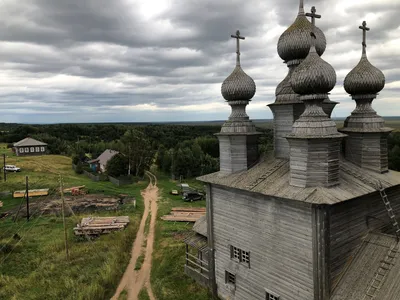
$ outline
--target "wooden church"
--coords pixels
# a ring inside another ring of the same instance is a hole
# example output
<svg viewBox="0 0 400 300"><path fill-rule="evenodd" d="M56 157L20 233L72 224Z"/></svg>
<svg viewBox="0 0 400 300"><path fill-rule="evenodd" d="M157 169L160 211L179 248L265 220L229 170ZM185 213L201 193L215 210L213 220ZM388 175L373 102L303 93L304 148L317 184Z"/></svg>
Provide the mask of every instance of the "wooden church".
<svg viewBox="0 0 400 300"><path fill-rule="evenodd" d="M384 87L385 79L383 73L369 62L366 52L366 22L361 27L363 36L361 60L345 79L343 86L355 102L355 109L346 120L342 129L338 130L330 115L336 104L328 98L336 83L336 73L332 66L321 58L326 48L326 40L323 32L314 23L320 17L314 8L306 14L301 0L298 15L294 22L279 38L278 53L288 67L288 75L276 88L276 101L269 106L274 115L274 154L260 158L258 154L258 132L246 113L246 107L256 93L255 83L243 70L240 63L239 32L232 36L237 39L237 66L222 85L222 96L232 108L232 113L217 135L220 143L220 171L198 178L207 186L207 218L196 225L197 233L187 240L186 273L210 288L213 294L221 299L252 300L360 300L365 299L400 300L400 262L398 258L400 229L396 219L400 214L400 173L388 169L387 137L391 129L384 126L384 121L370 105Z"/></svg>

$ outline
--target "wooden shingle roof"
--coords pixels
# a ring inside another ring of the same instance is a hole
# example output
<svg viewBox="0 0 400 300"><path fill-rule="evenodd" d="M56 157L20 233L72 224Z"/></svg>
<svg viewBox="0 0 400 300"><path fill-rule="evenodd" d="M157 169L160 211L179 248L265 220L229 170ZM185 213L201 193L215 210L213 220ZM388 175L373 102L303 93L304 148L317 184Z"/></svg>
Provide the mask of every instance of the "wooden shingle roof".
<svg viewBox="0 0 400 300"><path fill-rule="evenodd" d="M363 244L350 265L344 273L340 281L333 291L331 300L355 300L370 299L369 297L364 298L374 278L376 273L388 254L389 249L397 244L396 238L391 236L378 233L370 233L366 238ZM398 300L400 293L400 261L398 255L392 267L388 271L380 270L385 273L385 278L378 291L374 291L375 295L374 299L385 300Z"/></svg>
<svg viewBox="0 0 400 300"><path fill-rule="evenodd" d="M375 192L377 189L377 184L381 183L384 188L400 185L400 172L393 171L383 174L379 174L359 167L341 157L340 168L340 185L328 188L326 187L296 187L289 184L290 171L289 160L268 157L263 161L259 163L251 169L239 172L229 175L224 175L218 172L199 177L198 180L205 182L227 187L291 200L317 204L335 204Z"/></svg>

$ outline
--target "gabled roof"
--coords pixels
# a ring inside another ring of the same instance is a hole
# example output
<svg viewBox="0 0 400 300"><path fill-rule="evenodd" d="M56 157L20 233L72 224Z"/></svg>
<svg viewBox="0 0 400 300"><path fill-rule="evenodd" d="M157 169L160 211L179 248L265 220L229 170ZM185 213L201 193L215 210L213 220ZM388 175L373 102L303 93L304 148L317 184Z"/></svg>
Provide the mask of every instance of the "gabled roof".
<svg viewBox="0 0 400 300"><path fill-rule="evenodd" d="M375 192L378 189L373 185L380 182L385 189L396 185L400 185L400 172L393 171L383 174L381 174L361 168L341 157L340 166L340 185L328 188L326 187L297 187L289 185L290 171L290 164L289 160L283 159L278 159L271 156L266 158L251 169L239 172L229 175L225 175L219 172L214 173L199 177L198 180L205 182L223 186L290 200L319 204L335 204Z"/></svg>
<svg viewBox="0 0 400 300"><path fill-rule="evenodd" d="M395 237L379 233L370 233L363 242L363 244L350 265L343 275L337 286L333 291L331 300L363 300L374 278L376 273L389 253L389 249L396 246L397 242ZM391 265L389 270L385 270L385 278L379 290L375 293L375 299L384 300L398 300L400 293L400 259L397 253L397 257L394 261L394 265ZM388 265L384 264L385 269ZM376 281L373 285L377 285ZM370 299L369 297L364 299Z"/></svg>
<svg viewBox="0 0 400 300"><path fill-rule="evenodd" d="M39 141L29 137L26 138L16 143L14 143L14 147L21 147L38 146L46 146L47 144L43 142Z"/></svg>
<svg viewBox="0 0 400 300"><path fill-rule="evenodd" d="M98 158L88 161L88 163L99 162L99 164L104 165L106 165L109 160L115 155L119 153L119 152L114 150L108 149L106 149Z"/></svg>

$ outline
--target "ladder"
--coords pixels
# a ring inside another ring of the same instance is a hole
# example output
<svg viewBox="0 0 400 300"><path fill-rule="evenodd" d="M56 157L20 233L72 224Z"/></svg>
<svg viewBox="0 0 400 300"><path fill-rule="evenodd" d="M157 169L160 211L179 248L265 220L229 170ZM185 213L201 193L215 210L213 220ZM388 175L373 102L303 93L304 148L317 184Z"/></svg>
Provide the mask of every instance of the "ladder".
<svg viewBox="0 0 400 300"><path fill-rule="evenodd" d="M379 192L384 204L387 211L392 224L393 228L395 231L397 242L399 242L400 238L400 228L393 210L387 195L385 189L383 188L381 183L379 183Z"/></svg>
<svg viewBox="0 0 400 300"><path fill-rule="evenodd" d="M264 173L259 177L252 183L246 186L247 189L252 189L254 188L271 175L276 171L282 167L287 162L282 160L282 161L279 162L274 166Z"/></svg>
<svg viewBox="0 0 400 300"><path fill-rule="evenodd" d="M384 260L382 260L380 266L375 274L375 275L368 288L363 300L369 300L374 299L378 292L382 286L385 279L392 267L395 263L396 257L399 250L398 246L399 244L397 243L393 245L392 245L389 250Z"/></svg>

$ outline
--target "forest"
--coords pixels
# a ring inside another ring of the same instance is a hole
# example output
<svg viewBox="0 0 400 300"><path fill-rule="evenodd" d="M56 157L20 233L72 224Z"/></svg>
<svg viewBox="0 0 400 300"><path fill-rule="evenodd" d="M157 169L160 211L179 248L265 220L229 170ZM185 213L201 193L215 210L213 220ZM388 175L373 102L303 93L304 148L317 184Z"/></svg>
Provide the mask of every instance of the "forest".
<svg viewBox="0 0 400 300"><path fill-rule="evenodd" d="M34 125L0 124L0 142L8 143L9 147L14 143L26 137L30 137L48 143L48 149L51 154L59 154L73 157L74 163L84 165L85 160L98 157L104 150L109 149L116 150L123 154L113 158L110 168L112 175L117 176L124 172L137 176L142 176L145 169L154 161L166 173L176 177L183 176L184 178L197 176L208 173L217 171L219 167L219 146L218 141L214 134L220 131L220 125L184 125L162 124L153 125L149 124L70 124ZM261 151L272 149L272 130L259 128L259 131L263 133Z"/></svg>
<svg viewBox="0 0 400 300"><path fill-rule="evenodd" d="M103 124L70 124L36 125L6 124L0 123L0 142L9 144L9 148L14 143L28 136L47 143L50 154L59 154L73 157L75 163L98 157L106 149L116 150L123 154L115 158L114 163L121 166L110 172L115 173L125 172L137 176L141 176L146 168L154 162L167 174L174 176L193 177L217 171L219 166L219 148L218 141L214 134L220 131L220 124L203 125L199 124L193 125L119 123ZM389 168L400 172L400 132L395 131L389 135L388 141L389 161ZM269 128L258 127L257 130L263 134L260 139L260 152L265 153L273 150L273 131Z"/></svg>

